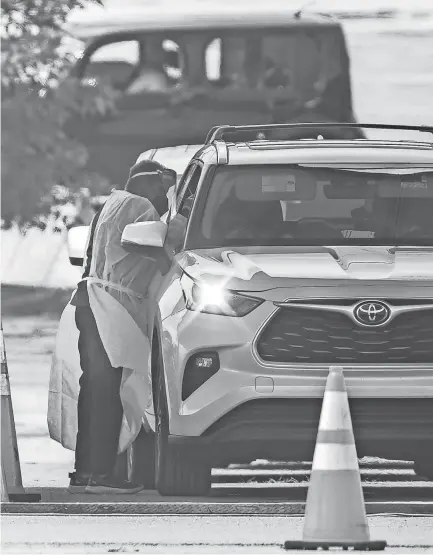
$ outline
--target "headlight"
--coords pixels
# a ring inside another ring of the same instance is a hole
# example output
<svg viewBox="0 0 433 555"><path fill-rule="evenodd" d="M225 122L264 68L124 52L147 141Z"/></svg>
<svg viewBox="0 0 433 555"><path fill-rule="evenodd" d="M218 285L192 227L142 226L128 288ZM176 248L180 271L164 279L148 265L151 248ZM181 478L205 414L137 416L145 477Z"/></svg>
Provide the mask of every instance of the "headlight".
<svg viewBox="0 0 433 555"><path fill-rule="evenodd" d="M264 300L231 291L227 289L221 284L214 284L202 282L196 282L184 274L181 281L187 309L192 311L234 317L243 317L262 304Z"/></svg>

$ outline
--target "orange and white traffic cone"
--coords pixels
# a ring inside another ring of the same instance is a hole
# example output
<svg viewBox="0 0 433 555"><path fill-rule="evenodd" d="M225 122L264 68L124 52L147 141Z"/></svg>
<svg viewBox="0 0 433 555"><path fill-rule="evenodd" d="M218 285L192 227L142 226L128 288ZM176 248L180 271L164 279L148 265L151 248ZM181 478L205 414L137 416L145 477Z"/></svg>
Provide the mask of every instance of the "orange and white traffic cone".
<svg viewBox="0 0 433 555"><path fill-rule="evenodd" d="M303 536L303 542L286 541L284 545L285 549L326 549L333 547L351 548L357 550L383 550L386 546L386 541L371 541L368 526L349 405L342 367L331 367L326 384L307 497Z"/></svg>
<svg viewBox="0 0 433 555"><path fill-rule="evenodd" d="M22 501L26 502L39 501L42 497L38 494L32 494L26 493L23 487L20 465L17 440L13 412L9 380L2 324L0 327L1 335L0 339L1 359L1 461L2 479L1 484L2 488L1 497L1 501Z"/></svg>

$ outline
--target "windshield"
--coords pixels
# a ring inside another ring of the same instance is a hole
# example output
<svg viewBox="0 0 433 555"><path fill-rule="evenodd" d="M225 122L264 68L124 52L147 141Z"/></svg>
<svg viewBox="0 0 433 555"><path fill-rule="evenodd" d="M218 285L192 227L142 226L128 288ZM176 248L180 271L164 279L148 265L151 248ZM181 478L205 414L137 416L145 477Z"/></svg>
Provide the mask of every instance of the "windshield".
<svg viewBox="0 0 433 555"><path fill-rule="evenodd" d="M433 171L428 169L392 170L347 170L323 168L309 168L291 165L275 166L263 166L233 167L217 168L214 176L193 213L188 240L188 248L202 248L238 246L269 246L382 245L393 246L408 245L433 246Z"/></svg>

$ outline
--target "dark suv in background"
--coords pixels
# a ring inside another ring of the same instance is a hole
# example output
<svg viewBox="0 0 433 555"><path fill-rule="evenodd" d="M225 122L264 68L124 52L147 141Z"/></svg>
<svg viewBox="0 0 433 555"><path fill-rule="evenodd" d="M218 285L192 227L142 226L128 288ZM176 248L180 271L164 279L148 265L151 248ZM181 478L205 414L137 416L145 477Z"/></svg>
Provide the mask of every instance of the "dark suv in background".
<svg viewBox="0 0 433 555"><path fill-rule="evenodd" d="M111 179L114 184L123 183L129 167L143 150L181 144L199 144L204 142L208 129L223 124L238 125L280 122L319 121L353 122L353 116L349 61L345 39L340 23L327 16L298 13L281 6L277 8L265 4L247 10L226 6L222 12L217 6L183 7L173 7L169 13L145 5L135 12L102 12L98 19L85 18L70 22L69 30L74 37L84 41L83 52L75 68L76 75L91 86L98 82L106 82L119 91L116 114L95 120L70 122L70 131L90 149L89 169L100 172Z"/></svg>

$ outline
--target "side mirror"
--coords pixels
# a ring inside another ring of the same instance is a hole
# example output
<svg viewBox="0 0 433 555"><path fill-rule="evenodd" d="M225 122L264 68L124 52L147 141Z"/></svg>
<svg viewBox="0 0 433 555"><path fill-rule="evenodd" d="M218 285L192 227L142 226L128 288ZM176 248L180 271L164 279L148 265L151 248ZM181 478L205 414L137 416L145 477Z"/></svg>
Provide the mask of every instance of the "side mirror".
<svg viewBox="0 0 433 555"><path fill-rule="evenodd" d="M89 230L89 226L78 226L72 228L68 231L67 240L68 252L69 258L71 265L76 266L82 266L84 260L87 241L88 234Z"/></svg>
<svg viewBox="0 0 433 555"><path fill-rule="evenodd" d="M167 224L161 221L150 221L148 222L140 222L127 225L122 233L121 244L125 249L129 246L142 247L163 247L166 239L168 227Z"/></svg>

